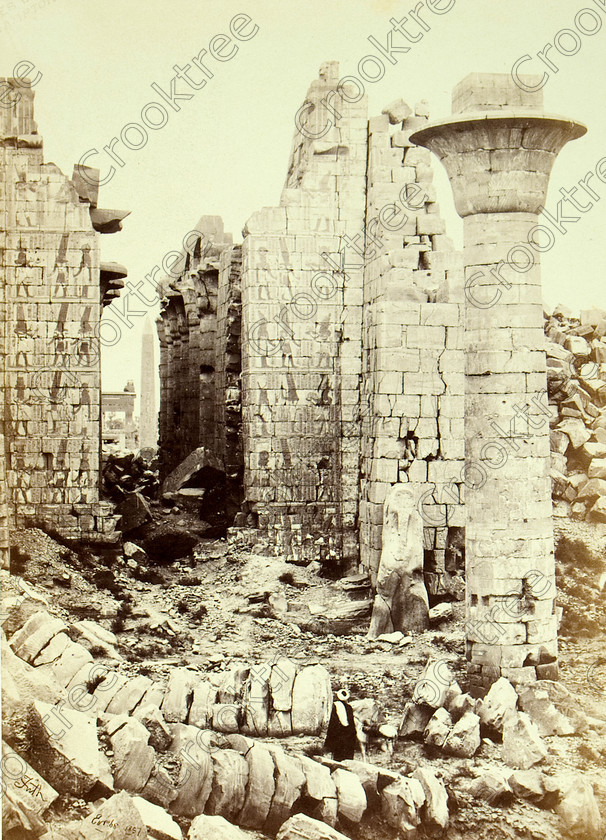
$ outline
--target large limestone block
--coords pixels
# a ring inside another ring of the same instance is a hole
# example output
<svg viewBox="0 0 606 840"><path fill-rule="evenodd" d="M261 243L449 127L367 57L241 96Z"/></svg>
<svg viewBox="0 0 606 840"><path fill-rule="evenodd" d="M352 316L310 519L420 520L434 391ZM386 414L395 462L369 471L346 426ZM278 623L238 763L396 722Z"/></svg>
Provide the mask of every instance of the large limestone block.
<svg viewBox="0 0 606 840"><path fill-rule="evenodd" d="M20 756L2 741L3 828L6 834L13 829L31 833L37 836L43 834L46 829L46 823L42 815L58 797L59 793Z"/></svg>
<svg viewBox="0 0 606 840"><path fill-rule="evenodd" d="M277 835L276 840L349 840L345 835L331 827L304 814L298 814L285 821Z"/></svg>
<svg viewBox="0 0 606 840"><path fill-rule="evenodd" d="M183 835L179 826L164 809L138 796L133 796L132 801L140 815L150 837L155 838L155 840L182 840Z"/></svg>
<svg viewBox="0 0 606 840"><path fill-rule="evenodd" d="M367 807L367 801L366 794L360 780L356 774L342 768L338 768L331 774L337 790L338 810L339 819L345 818L353 823L359 823Z"/></svg>
<svg viewBox="0 0 606 840"><path fill-rule="evenodd" d="M292 692L297 669L296 665L287 657L280 657L272 666L269 683L270 687L271 706L275 710L285 712L289 712L292 707Z"/></svg>
<svg viewBox="0 0 606 840"><path fill-rule="evenodd" d="M542 761L547 755L547 750L541 739L538 729L527 714L523 712L510 712L505 719L503 729L503 736L502 757L506 764L511 767L525 770Z"/></svg>
<svg viewBox="0 0 606 840"><path fill-rule="evenodd" d="M152 683L152 682L147 676L140 675L129 680L112 698L105 711L110 714L130 714L140 701Z"/></svg>
<svg viewBox="0 0 606 840"><path fill-rule="evenodd" d="M445 703L449 688L456 683L455 679L447 663L442 659L430 659L426 664L422 673L415 685L412 698L413 702L436 709L442 707Z"/></svg>
<svg viewBox="0 0 606 840"><path fill-rule="evenodd" d="M141 722L133 718L128 718L125 724L111 734L110 739L114 755L115 779L116 787L135 793L141 792L149 779L155 764L155 751L148 745L149 733Z"/></svg>
<svg viewBox="0 0 606 840"><path fill-rule="evenodd" d="M223 472L223 468L217 458L207 449L200 447L190 453L165 479L162 486L162 493L177 493L193 475L206 467Z"/></svg>
<svg viewBox="0 0 606 840"><path fill-rule="evenodd" d="M465 713L453 727L446 739L443 747L444 751L455 756L471 758L476 753L480 746L481 741L480 732L480 718L474 713L470 711Z"/></svg>
<svg viewBox="0 0 606 840"><path fill-rule="evenodd" d="M203 815L199 815L192 821L189 832L187 836L188 840L249 840L250 834L229 822L221 816Z"/></svg>
<svg viewBox="0 0 606 840"><path fill-rule="evenodd" d="M80 824L78 837L82 840L132 840L132 838L147 838L147 831L141 816L132 799L125 790L108 799Z"/></svg>
<svg viewBox="0 0 606 840"><path fill-rule="evenodd" d="M403 777L387 786L381 793L381 812L387 824L399 830L403 837L413 837L421 820L420 811L425 802L425 795L422 784L416 779Z"/></svg>
<svg viewBox="0 0 606 840"><path fill-rule="evenodd" d="M591 783L580 775L574 775L570 780L570 785L564 796L555 809L562 820L570 837L581 838L585 840L597 840L602 837L602 821Z"/></svg>
<svg viewBox="0 0 606 840"><path fill-rule="evenodd" d="M166 721L170 723L184 723L187 719L189 710L192 700L194 689L199 681L199 675L186 668L174 668L170 673L168 684L162 703L161 710Z"/></svg>
<svg viewBox="0 0 606 840"><path fill-rule="evenodd" d="M516 709L519 695L509 681L501 676L491 687L484 699L478 702L476 709L480 718L481 726L493 732L502 733L505 716Z"/></svg>
<svg viewBox="0 0 606 840"><path fill-rule="evenodd" d="M113 784L108 762L104 754L100 751L97 734L96 723L90 716L66 707L61 704L55 706L39 701L35 701L30 719L32 742L35 746L32 751L32 760L44 777L52 779L55 786L61 793L69 793L81 798L100 780L111 788Z"/></svg>
<svg viewBox="0 0 606 840"><path fill-rule="evenodd" d="M426 798L423 808L423 825L428 823L438 826L443 829L447 826L449 820L448 801L448 794L444 785L435 775L431 770L426 767L422 768L418 767L412 775L412 778L420 782Z"/></svg>
<svg viewBox="0 0 606 840"><path fill-rule="evenodd" d="M275 765L275 790L270 809L264 830L269 833L275 833L285 820L291 815L293 807L300 797L305 783L305 778L300 761L296 758L287 754L280 748L272 745L268 745L273 757Z"/></svg>
<svg viewBox="0 0 606 840"><path fill-rule="evenodd" d="M547 690L542 688L541 681L535 684L522 686L519 689L519 696L520 708L523 712L527 713L536 726L540 735L545 736L558 735L563 736L575 734L576 726L563 714L558 710L552 701Z"/></svg>
<svg viewBox="0 0 606 840"><path fill-rule="evenodd" d="M30 664L54 636L63 631L67 630L67 625L60 619L42 610L33 614L25 623L23 627L12 636L10 644L16 655Z"/></svg>
<svg viewBox="0 0 606 840"><path fill-rule="evenodd" d="M252 735L263 736L267 735L269 711L269 680L272 669L270 663L261 663L251 667L249 676L244 690L243 707L244 720L243 731Z"/></svg>
<svg viewBox="0 0 606 840"><path fill-rule="evenodd" d="M294 734L319 734L327 727L332 709L332 692L330 676L327 670L321 665L311 665L300 670L295 677L292 692L292 729Z"/></svg>
<svg viewBox="0 0 606 840"><path fill-rule="evenodd" d="M173 739L170 745L170 750L181 758L181 766L176 786L178 792L176 798L171 805L171 810L181 816L192 817L204 811L212 790L213 772L212 751L216 748L212 747L211 734L191 726L181 724L177 724L172 727Z"/></svg>
<svg viewBox="0 0 606 840"><path fill-rule="evenodd" d="M244 805L249 772L247 762L241 754L233 750L218 750L212 754L213 768L213 776L211 793L207 803L206 809L209 814L222 816L232 822L236 822L236 818Z"/></svg>
<svg viewBox="0 0 606 840"><path fill-rule="evenodd" d="M382 634L397 631L424 630L429 624L429 603L423 575L424 552L423 543L423 522L417 507L417 500L411 486L398 484L391 488L385 500L382 535L382 548L376 583L376 598L368 636L375 639Z"/></svg>
<svg viewBox="0 0 606 840"><path fill-rule="evenodd" d="M133 713L133 716L143 724L149 733L149 745L157 751L163 752L168 748L173 738L173 736L158 706L153 704L148 704L144 706L139 705Z"/></svg>
<svg viewBox="0 0 606 840"><path fill-rule="evenodd" d="M256 743L244 754L248 767L248 780L243 807L237 819L238 823L245 828L262 829L267 819L275 789L275 782L274 777L275 767L271 752L261 744Z"/></svg>
<svg viewBox="0 0 606 840"><path fill-rule="evenodd" d="M426 744L442 748L453 726L453 722L450 713L444 708L439 708L434 712L425 729L423 735L423 739Z"/></svg>
<svg viewBox="0 0 606 840"><path fill-rule="evenodd" d="M2 628L9 638L26 623L29 618L37 612L47 610L49 603L47 599L32 588L26 581L19 577L11 574L3 569L0 573L0 602L1 606L0 621Z"/></svg>
<svg viewBox="0 0 606 840"><path fill-rule="evenodd" d="M33 660L32 664L35 666L48 664L57 660L64 652L70 641L69 636L64 632L60 632L51 639L50 641Z"/></svg>
<svg viewBox="0 0 606 840"><path fill-rule="evenodd" d="M213 707L217 700L217 689L204 681L200 681L195 687L193 693L193 697L187 720L188 724L204 729L212 726Z"/></svg>
<svg viewBox="0 0 606 840"><path fill-rule="evenodd" d="M61 686L67 688L78 673L84 667L93 663L93 658L89 652L83 645L69 641L62 653L59 657L49 664L38 666L41 672L50 674Z"/></svg>

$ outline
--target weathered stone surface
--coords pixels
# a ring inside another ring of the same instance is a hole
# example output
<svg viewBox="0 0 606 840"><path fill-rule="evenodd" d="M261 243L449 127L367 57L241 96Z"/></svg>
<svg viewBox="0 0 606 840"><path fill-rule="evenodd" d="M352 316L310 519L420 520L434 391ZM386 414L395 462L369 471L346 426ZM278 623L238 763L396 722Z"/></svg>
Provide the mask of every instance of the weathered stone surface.
<svg viewBox="0 0 606 840"><path fill-rule="evenodd" d="M6 744L2 743L3 831L7 834L13 829L38 835L43 834L46 828L46 823L42 815L58 797L59 793L20 756Z"/></svg>
<svg viewBox="0 0 606 840"><path fill-rule="evenodd" d="M333 828L306 815L302 814L297 814L286 821L282 826L276 837L276 840L347 840L346 836Z"/></svg>
<svg viewBox="0 0 606 840"><path fill-rule="evenodd" d="M148 704L144 706L139 705L133 713L133 716L143 724L149 733L149 744L154 750L162 752L168 748L173 738L173 736L158 706L152 704Z"/></svg>
<svg viewBox="0 0 606 840"><path fill-rule="evenodd" d="M338 768L331 774L337 790L338 810L339 819L344 818L354 823L359 823L367 807L367 800L365 792L361 782L357 775L347 770Z"/></svg>
<svg viewBox="0 0 606 840"><path fill-rule="evenodd" d="M30 721L32 742L36 746L32 751L32 761L43 776L52 780L57 790L62 793L70 793L81 798L100 780L112 787L112 778L107 760L99 748L95 721L85 714L64 707L61 703L55 706L35 700Z"/></svg>
<svg viewBox="0 0 606 840"><path fill-rule="evenodd" d="M140 493L134 492L126 497L126 499L117 507L117 512L121 517L121 529L124 534L128 533L153 519L152 514L148 501Z"/></svg>
<svg viewBox="0 0 606 840"><path fill-rule="evenodd" d="M139 811L134 804L133 799L125 790L114 795L98 807L95 812L85 819L79 826L79 839L84 840L130 840L134 838L146 838L147 831Z"/></svg>
<svg viewBox="0 0 606 840"><path fill-rule="evenodd" d="M444 785L430 769L418 767L412 775L412 778L417 780L421 785L425 796L425 803L422 810L423 825L428 823L443 829L448 825L449 818L448 803L448 794Z"/></svg>
<svg viewBox="0 0 606 840"><path fill-rule="evenodd" d="M337 789L328 767L304 755L300 755L299 759L305 778L305 785L303 791L305 797L315 801L317 806L311 815L331 825L336 824L338 810Z"/></svg>
<svg viewBox="0 0 606 840"><path fill-rule="evenodd" d="M231 822L237 822L236 818L244 805L249 772L247 762L241 754L233 750L218 750L212 754L213 770L212 790L205 809L209 814L223 816Z"/></svg>
<svg viewBox="0 0 606 840"><path fill-rule="evenodd" d="M217 689L204 681L199 681L194 688L192 701L187 720L188 723L199 728L208 728L212 725L213 707L217 699Z"/></svg>
<svg viewBox="0 0 606 840"><path fill-rule="evenodd" d="M397 631L421 630L427 628L429 621L429 605L423 577L423 524L412 489L404 484L396 484L389 492L385 501L382 535L382 548L376 582L376 610L374 609L368 634L370 638L376 638L382 634Z"/></svg>
<svg viewBox="0 0 606 840"><path fill-rule="evenodd" d="M271 703L274 710L285 712L290 712L292 705L292 694L295 677L297 669L295 664L287 657L280 657L272 666L269 682L270 689Z"/></svg>
<svg viewBox="0 0 606 840"><path fill-rule="evenodd" d="M179 826L163 808L156 805L139 796L133 796L132 802L139 813L148 833L148 835L156 840L182 840L183 835Z"/></svg>
<svg viewBox="0 0 606 840"><path fill-rule="evenodd" d="M560 817L567 831L573 837L585 840L597 840L602 837L602 821L592 786L589 780L579 775L574 775L568 789L560 802L555 807L556 812Z"/></svg>
<svg viewBox="0 0 606 840"><path fill-rule="evenodd" d="M269 680L272 669L270 663L261 663L251 667L249 676L246 684L242 703L244 715L243 732L252 735L262 736L267 735L269 711Z"/></svg>
<svg viewBox="0 0 606 840"><path fill-rule="evenodd" d="M525 712L511 712L505 717L503 729L503 737L502 758L508 766L520 769L527 769L544 760L547 755L547 750L540 737L537 727Z"/></svg>
<svg viewBox="0 0 606 840"><path fill-rule="evenodd" d="M11 637L18 630L22 627L31 616L38 612L48 610L49 602L44 596L37 592L22 578L3 569L0 573L0 600L1 608L0 623L7 637Z"/></svg>
<svg viewBox="0 0 606 840"><path fill-rule="evenodd" d="M169 774L167 770L156 761L149 778L140 793L141 797L158 806L164 809L168 809L177 796L177 790L172 778Z"/></svg>
<svg viewBox="0 0 606 840"><path fill-rule="evenodd" d="M78 672L87 665L92 663L93 659L88 650L82 645L69 641L61 655L54 661L46 665L39 666L40 670L51 675L62 687L68 687Z"/></svg>
<svg viewBox="0 0 606 840"><path fill-rule="evenodd" d="M421 706L409 701L406 703L400 728L400 735L402 738L417 739L421 739L428 724L433 714L433 709L428 706Z"/></svg>
<svg viewBox="0 0 606 840"><path fill-rule="evenodd" d="M110 739L114 753L114 777L116 787L134 793L138 793L142 790L149 779L155 763L155 754L153 748L148 746L149 734L141 722L133 718L127 718L124 724L110 736Z"/></svg>
<svg viewBox="0 0 606 840"><path fill-rule="evenodd" d="M443 746L444 751L450 754L462 757L471 757L475 754L479 747L481 742L480 731L480 718L474 712L466 712L453 727L446 739Z"/></svg>
<svg viewBox="0 0 606 840"><path fill-rule="evenodd" d="M281 749L272 745L267 745L271 752L275 766L275 790L264 831L271 833L275 833L285 820L290 816L294 805L300 797L306 780L300 761L296 758L287 754Z"/></svg>
<svg viewBox="0 0 606 840"><path fill-rule="evenodd" d="M381 792L381 814L390 827L397 828L403 837L414 837L415 831L421 820L420 811L425 802L425 795L422 784L416 779L402 777L402 778L388 786Z"/></svg>
<svg viewBox="0 0 606 840"><path fill-rule="evenodd" d="M537 728L540 736L562 735L571 735L575 733L575 727L570 720L559 711L551 700L548 691L542 688L540 682L533 685L521 686L518 692L520 709L527 713Z"/></svg>
<svg viewBox="0 0 606 840"><path fill-rule="evenodd" d="M118 641L115 634L100 625L96 622L87 619L81 621L75 622L73 626L80 634L84 643L90 648L94 647L103 649L105 655L110 658L121 662L122 657L118 652L115 647Z"/></svg>
<svg viewBox="0 0 606 840"><path fill-rule="evenodd" d="M170 723L183 723L187 720L194 689L199 681L199 674L185 668L174 668L170 672L168 684L161 706L161 710L166 721Z"/></svg>
<svg viewBox="0 0 606 840"><path fill-rule="evenodd" d="M256 743L246 752L245 757L248 767L248 779L243 807L236 821L245 828L262 829L267 819L275 789L274 773L275 767L271 752L261 744Z"/></svg>
<svg viewBox="0 0 606 840"><path fill-rule="evenodd" d="M394 125L403 122L412 112L412 110L404 100L400 98L390 103L384 108L383 108L381 113L388 116L390 124Z"/></svg>
<svg viewBox="0 0 606 840"><path fill-rule="evenodd" d="M468 789L471 794L477 799L484 801L493 806L498 806L509 803L513 798L513 793L506 778L507 774L499 768L490 768L482 773L482 775L473 780Z"/></svg>
<svg viewBox="0 0 606 840"><path fill-rule="evenodd" d="M227 734L234 734L239 732L241 724L241 707L232 703L218 703L213 706L212 727L213 730Z"/></svg>
<svg viewBox="0 0 606 840"><path fill-rule="evenodd" d="M413 702L436 709L444 705L449 687L456 682L446 662L442 659L430 659L426 664L422 673L415 685L412 698Z"/></svg>
<svg viewBox="0 0 606 840"><path fill-rule="evenodd" d="M152 683L151 679L145 676L140 675L131 679L117 692L113 696L105 711L109 714L130 714L141 700L143 696Z"/></svg>
<svg viewBox="0 0 606 840"><path fill-rule="evenodd" d="M545 793L545 789L542 780L542 775L537 769L529 769L527 770L519 770L513 773L508 779L508 783L515 796L522 799L526 799L536 804L542 800Z"/></svg>
<svg viewBox="0 0 606 840"><path fill-rule="evenodd" d="M365 791L369 806L378 798L379 782L382 768L369 762L354 760L346 760L341 762L345 768L356 775L359 779Z"/></svg>
<svg viewBox="0 0 606 840"><path fill-rule="evenodd" d="M187 836L188 840L249 840L250 836L248 832L244 831L231 823L221 816L217 815L199 815L192 821L189 832Z"/></svg>
<svg viewBox="0 0 606 840"><path fill-rule="evenodd" d="M93 692L93 696L95 703L94 708L99 712L105 712L114 697L128 682L128 677L115 671L110 671L97 686Z"/></svg>
<svg viewBox="0 0 606 840"><path fill-rule="evenodd" d="M41 610L30 617L25 623L23 627L14 634L10 640L10 644L15 654L28 663L32 663L36 657L55 635L67 629L67 625L60 619L43 610Z"/></svg>
<svg viewBox="0 0 606 840"><path fill-rule="evenodd" d="M500 677L491 687L484 699L479 701L476 708L477 713L480 718L481 726L493 732L502 733L504 719L507 713L516 709L518 698L517 692L506 678Z"/></svg>
<svg viewBox="0 0 606 840"><path fill-rule="evenodd" d="M216 750L212 745L211 734L193 727L182 724L177 724L172 727L173 739L170 745L170 751L181 757L181 766L176 786L178 795L171 805L171 810L176 814L187 817L192 817L204 811L212 790L213 772L212 752Z"/></svg>
<svg viewBox="0 0 606 840"><path fill-rule="evenodd" d="M303 668L297 674L294 681L292 693L292 729L294 734L319 734L327 727L332 707L332 692L330 676L327 670L321 665L312 665Z"/></svg>
<svg viewBox="0 0 606 840"><path fill-rule="evenodd" d="M53 662L61 656L70 642L69 636L65 632L60 632L51 639L50 641L31 662L35 667Z"/></svg>
<svg viewBox="0 0 606 840"><path fill-rule="evenodd" d="M444 708L440 708L435 711L424 730L423 739L425 743L433 746L442 747L453 725L452 719L448 711Z"/></svg>

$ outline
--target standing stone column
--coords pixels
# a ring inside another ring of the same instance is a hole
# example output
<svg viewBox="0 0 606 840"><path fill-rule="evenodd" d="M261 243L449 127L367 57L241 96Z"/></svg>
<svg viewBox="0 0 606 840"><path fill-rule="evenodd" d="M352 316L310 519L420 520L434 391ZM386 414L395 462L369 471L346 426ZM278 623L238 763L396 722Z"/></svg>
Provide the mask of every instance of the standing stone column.
<svg viewBox="0 0 606 840"><path fill-rule="evenodd" d="M470 75L455 88L453 95L454 118L431 124L410 139L434 152L444 164L452 186L457 212L464 218L466 390L465 396L467 657L471 691L479 696L501 675L515 683L557 677L557 621L555 613L555 571L551 498L549 431L539 253L554 244L551 229L539 225L538 210L545 202L549 176L555 157L565 143L586 133L584 125L542 113L542 96L522 92L508 75ZM529 76L528 88L538 81Z"/></svg>

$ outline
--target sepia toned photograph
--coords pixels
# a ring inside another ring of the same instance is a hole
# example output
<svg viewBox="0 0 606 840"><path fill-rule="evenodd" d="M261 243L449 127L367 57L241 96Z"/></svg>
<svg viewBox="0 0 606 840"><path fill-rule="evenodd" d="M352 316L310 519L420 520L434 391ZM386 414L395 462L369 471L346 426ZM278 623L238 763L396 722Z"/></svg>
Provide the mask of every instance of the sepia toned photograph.
<svg viewBox="0 0 606 840"><path fill-rule="evenodd" d="M606 0L306 0L104 0L0 0L0 554L2 839L28 840L606 840Z"/></svg>

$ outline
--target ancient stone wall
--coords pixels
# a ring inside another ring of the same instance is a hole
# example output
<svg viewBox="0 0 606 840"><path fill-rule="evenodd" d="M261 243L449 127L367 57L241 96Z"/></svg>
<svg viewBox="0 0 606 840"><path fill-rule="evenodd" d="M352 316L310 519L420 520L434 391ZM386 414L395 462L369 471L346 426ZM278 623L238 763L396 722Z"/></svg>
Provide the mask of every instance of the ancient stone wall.
<svg viewBox="0 0 606 840"><path fill-rule="evenodd" d="M412 483L424 524L425 556L425 580L430 596L451 592L462 594L462 554L454 549L464 523L462 487L464 480L463 408L462 255L454 251L436 202L429 152L411 143L410 133L428 123L426 103L418 103L415 113L401 100L370 121L366 220L367 230L364 287L364 390L362 420L363 440L360 515L361 557L374 582L382 546L383 503L391 486L401 482Z"/></svg>
<svg viewBox="0 0 606 840"><path fill-rule="evenodd" d="M338 65L331 63L322 66L319 79L312 84L300 113L305 130L296 131L286 183L279 206L258 211L247 223L243 248L242 300L243 308L242 370L243 374L243 424L245 447L245 496L258 514L259 526L272 531L279 549L293 559L319 559L344 567L358 560L357 520L361 354L363 261L346 246L350 240L363 243L367 152L367 102L347 87L337 93ZM319 102L326 95L332 96L331 119Z"/></svg>
<svg viewBox="0 0 606 840"><path fill-rule="evenodd" d="M2 214L3 346L5 383L4 400L4 446L9 518L13 526L38 521L72 538L94 538L112 532L117 522L109 503L99 503L100 379L99 326L104 294L113 295L126 271L114 264L107 272L100 260L99 233L117 231L125 214L117 211L97 211L97 189L86 184L82 175L70 181L53 163L44 164L42 142L33 118L33 90L21 87L11 106L0 109L0 148L3 189L0 205Z"/></svg>

